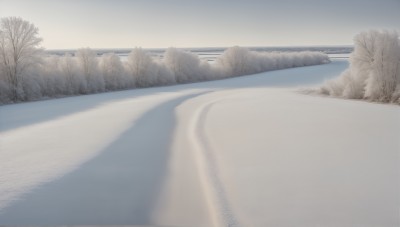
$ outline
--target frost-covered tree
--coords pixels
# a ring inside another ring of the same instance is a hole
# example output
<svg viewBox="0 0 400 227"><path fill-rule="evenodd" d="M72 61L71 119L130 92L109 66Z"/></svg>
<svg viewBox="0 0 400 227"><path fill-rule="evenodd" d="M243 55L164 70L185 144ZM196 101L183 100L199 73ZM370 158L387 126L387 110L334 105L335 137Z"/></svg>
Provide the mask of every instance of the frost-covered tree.
<svg viewBox="0 0 400 227"><path fill-rule="evenodd" d="M67 90L66 83L66 78L62 74L59 65L61 58L58 56L47 56L43 61L43 63L39 69L40 71L39 73L41 85L41 90L42 96L51 97L68 94L66 88Z"/></svg>
<svg viewBox="0 0 400 227"><path fill-rule="evenodd" d="M400 103L400 49L399 36L397 32L371 30L362 32L354 37L354 50L350 57L350 67L338 78L328 82L320 88L320 92L329 95L347 98L361 99L361 98L374 101L389 102L391 101Z"/></svg>
<svg viewBox="0 0 400 227"><path fill-rule="evenodd" d="M136 86L141 87L149 87L154 86L167 85L176 83L174 75L170 69L166 66L165 61L161 61L153 58L146 52L140 48L136 48L129 54L127 63L130 74L135 80Z"/></svg>
<svg viewBox="0 0 400 227"><path fill-rule="evenodd" d="M136 49L132 50L128 57L128 61L127 62L129 67L129 71L137 86L140 87L146 87L153 86L157 84L157 71L156 66L153 61L151 57L143 50L140 48L134 48Z"/></svg>
<svg viewBox="0 0 400 227"><path fill-rule="evenodd" d="M32 24L17 17L1 18L0 25L0 103L39 99L43 97L54 97L79 94L84 94L137 87L148 87L211 80L260 72L283 68L325 63L328 57L320 53L259 53L250 51L246 48L236 47L229 48L212 64L200 59L199 56L190 52L173 48L167 48L162 59L155 59L140 48L135 48L130 54L126 62L122 62L118 56L112 53L98 57L95 51L88 48L79 49L74 56L67 54L63 56L45 56L39 46L42 40L38 36L38 29ZM390 82L394 78L398 81L397 70L391 77L379 82L383 90L390 94L395 89L395 97L400 97L399 86L393 87ZM377 80L380 74L387 74L396 68L393 63L390 67L385 65L384 70L373 70L369 80ZM396 49L391 47L395 44L376 48L379 53L386 53L388 49L393 49L393 53L397 53ZM381 92L368 87L368 93L372 97ZM394 58L385 58L384 62L394 62Z"/></svg>
<svg viewBox="0 0 400 227"><path fill-rule="evenodd" d="M164 62L167 68L171 70L175 77L177 83L186 83L191 82L202 81L206 79L206 75L202 70L202 63L197 55L192 53L174 48L171 47L167 49L164 55Z"/></svg>
<svg viewBox="0 0 400 227"><path fill-rule="evenodd" d="M127 85L129 84L125 69L121 61L120 57L113 53L109 53L107 54L103 54L100 60L99 66L105 82L105 86L106 90L113 91L111 90L116 90L128 87Z"/></svg>
<svg viewBox="0 0 400 227"><path fill-rule="evenodd" d="M34 69L40 62L41 49L39 47L42 39L38 37L38 28L33 25L33 24L18 17L8 17L0 19L0 65L1 86L7 86L6 90L8 91L9 99L13 101L24 100L28 98L25 93L24 86L29 86L24 80L24 76L31 74ZM41 91L34 91L30 88L28 88L29 92L37 93ZM36 90L36 85L32 85ZM0 94L3 96L6 94Z"/></svg>
<svg viewBox="0 0 400 227"><path fill-rule="evenodd" d="M224 77L240 76L242 75L258 73L267 71L281 69L304 66L311 65L322 64L330 62L329 57L325 54L317 52L311 52L307 51L301 52L265 52L263 53L251 51L246 48L234 46L236 47L227 48L221 56L217 58L215 65L222 73Z"/></svg>
<svg viewBox="0 0 400 227"><path fill-rule="evenodd" d="M247 74L252 73L247 69L249 68L250 58L250 51L246 48L239 47L237 46L233 46L235 47L231 47L224 51L224 52L221 56L217 58L216 63L216 64L220 66L220 69L222 69L226 76L238 76Z"/></svg>
<svg viewBox="0 0 400 227"><path fill-rule="evenodd" d="M0 62L0 103L4 103L11 102L12 100L12 96L11 87L8 79L7 78L7 71L5 66L1 60Z"/></svg>
<svg viewBox="0 0 400 227"><path fill-rule="evenodd" d="M83 75L78 68L77 59L73 57L72 56L71 54L67 53L59 60L58 65L60 72L60 73L65 80L66 91L66 95L69 95L82 94L86 93L87 83L86 85L86 80Z"/></svg>
<svg viewBox="0 0 400 227"><path fill-rule="evenodd" d="M371 67L369 73L369 77L367 78L365 90L365 97L374 100L382 101L386 102L390 101L398 83L400 82L400 54L399 37L396 32L387 32L389 31L379 32L373 31L370 33L374 34L374 49L369 51L373 53L373 59L371 63ZM361 48L359 44L358 48Z"/></svg>
<svg viewBox="0 0 400 227"><path fill-rule="evenodd" d="M105 90L105 84L104 79L99 71L98 66L97 56L96 52L89 48L81 48L83 49L79 49L76 53L78 64L80 71L84 76L86 80L86 85L87 83L86 89L82 91L86 93L91 93L100 92Z"/></svg>

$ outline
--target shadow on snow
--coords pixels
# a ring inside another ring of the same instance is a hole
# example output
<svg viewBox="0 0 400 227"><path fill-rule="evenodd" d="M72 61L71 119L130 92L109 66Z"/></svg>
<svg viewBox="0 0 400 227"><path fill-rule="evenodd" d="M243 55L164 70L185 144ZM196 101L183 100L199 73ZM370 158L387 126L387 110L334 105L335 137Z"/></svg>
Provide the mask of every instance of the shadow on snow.
<svg viewBox="0 0 400 227"><path fill-rule="evenodd" d="M326 80L336 77L348 67L348 60L335 60L328 64L302 67L270 71L257 74L237 77L212 81L199 82L190 84L181 84L163 87L157 87L110 92L95 94L61 98L41 101L0 106L0 131L6 131L33 124L47 121L71 114L88 110L116 100L121 101L125 99L135 98L162 92L176 92L183 91L187 89L206 89L235 88L258 87L276 87L307 86L322 83ZM29 108L29 112L25 111Z"/></svg>
<svg viewBox="0 0 400 227"><path fill-rule="evenodd" d="M0 214L1 223L8 225L101 225L144 224L151 224L151 216L165 177L166 168L169 152L166 148L170 147L170 143L175 123L174 114L174 108L184 101L201 94L194 94L181 97L164 103L150 110L99 155L93 159L85 163L78 169L52 182L46 183L26 195L3 210Z"/></svg>

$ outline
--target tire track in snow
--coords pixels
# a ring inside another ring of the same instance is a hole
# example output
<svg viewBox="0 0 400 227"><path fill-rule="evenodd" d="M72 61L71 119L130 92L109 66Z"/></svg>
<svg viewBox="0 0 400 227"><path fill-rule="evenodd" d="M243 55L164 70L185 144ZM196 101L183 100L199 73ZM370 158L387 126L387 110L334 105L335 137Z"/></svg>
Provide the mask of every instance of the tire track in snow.
<svg viewBox="0 0 400 227"><path fill-rule="evenodd" d="M219 176L219 172L215 155L215 152L207 140L205 132L205 125L208 113L214 104L221 100L220 99L207 103L198 109L194 114L190 129L192 142L194 144L197 156L197 159L200 170L200 177L203 184L206 196L208 199L208 204L213 220L215 226L240 226L238 221L231 207L225 192L223 184Z"/></svg>
<svg viewBox="0 0 400 227"><path fill-rule="evenodd" d="M146 225L153 224L153 211L159 197L161 187L165 180L165 171L168 159L170 153L168 149L175 124L173 110L183 102L202 93L189 93L165 100L152 107L139 115L139 117L130 123L129 127L114 140L105 147L96 156L82 164L71 172L51 181L45 183L26 194L22 199L15 202L0 213L0 225L59 225L109 225L113 224L122 225L142 224ZM107 108L115 108L114 105ZM118 117L124 117L120 113Z"/></svg>

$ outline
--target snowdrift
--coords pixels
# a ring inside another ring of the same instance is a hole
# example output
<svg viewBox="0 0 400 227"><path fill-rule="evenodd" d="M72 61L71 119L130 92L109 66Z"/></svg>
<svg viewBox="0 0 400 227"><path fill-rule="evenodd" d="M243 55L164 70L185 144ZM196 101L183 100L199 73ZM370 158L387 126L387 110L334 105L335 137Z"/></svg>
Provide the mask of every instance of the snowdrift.
<svg viewBox="0 0 400 227"><path fill-rule="evenodd" d="M190 226L336 226L351 227L400 226L398 215L400 185L398 132L400 128L400 109L396 106L304 95L297 92L299 86L303 87L321 84L325 78L333 78L348 67L347 60L337 59L328 64L274 71L243 77L174 86L139 89L60 99L0 106L0 226L85 226L89 225Z"/></svg>

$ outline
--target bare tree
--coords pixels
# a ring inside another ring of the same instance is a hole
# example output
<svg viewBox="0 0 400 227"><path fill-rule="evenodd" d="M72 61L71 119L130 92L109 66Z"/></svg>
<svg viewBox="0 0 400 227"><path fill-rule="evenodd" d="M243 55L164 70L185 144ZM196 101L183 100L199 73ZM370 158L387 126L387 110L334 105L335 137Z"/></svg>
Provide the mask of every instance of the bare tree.
<svg viewBox="0 0 400 227"><path fill-rule="evenodd" d="M22 85L22 75L32 64L36 64L38 62L40 50L39 46L42 40L42 39L38 37L38 28L33 25L33 24L18 17L8 17L0 19L0 59L3 70L3 74L10 87L11 93L11 100L15 101L24 99Z"/></svg>

